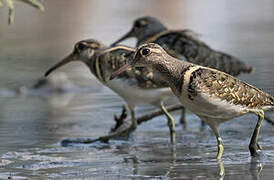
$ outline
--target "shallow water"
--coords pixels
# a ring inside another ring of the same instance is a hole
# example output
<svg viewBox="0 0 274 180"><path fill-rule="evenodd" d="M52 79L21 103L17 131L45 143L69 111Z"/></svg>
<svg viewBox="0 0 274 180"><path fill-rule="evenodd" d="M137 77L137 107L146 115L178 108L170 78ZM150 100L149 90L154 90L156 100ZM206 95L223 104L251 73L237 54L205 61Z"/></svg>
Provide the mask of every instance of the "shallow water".
<svg viewBox="0 0 274 180"><path fill-rule="evenodd" d="M90 145L76 145L65 147L60 146L61 140L68 137L89 137L94 138L106 134L114 124L113 115L119 113L122 100L92 77L86 67L79 63L72 63L59 70L65 72L70 80L74 85L69 87L67 93L61 94L54 94L42 92L29 92L18 96L13 90L23 86L30 87L42 76L45 70L69 53L76 41L91 37L100 40L106 44L110 44L128 30L136 16L151 15L161 18L165 24L175 29L184 28L192 29L200 34L202 39L215 48L233 54L256 68L255 73L248 75L242 75L238 77L274 95L274 81L272 77L274 72L274 31L274 20L273 13L274 5L271 0L255 1L228 1L174 1L167 3L163 1L98 1L84 0L80 1L66 0L48 0L42 1L46 8L45 12L40 12L23 4L16 4L15 25L7 26L7 9L0 9L0 128L0 180L11 176L15 179L120 179L218 179L219 166L215 159L216 149L216 139L208 127L201 130L200 123L197 117L188 112L187 117L188 128L184 129L178 122L176 127L177 137L175 146L169 145L169 135L165 117L161 116L139 126L136 132L132 134L128 140L112 140L109 144L97 143ZM247 115L221 125L221 133L225 146L223 161L225 170L225 179L272 179L274 163L274 145L273 126L264 121L259 140L264 150L264 156L259 160L250 158L248 147L249 140L256 122L256 117L252 115ZM129 40L128 45L134 45L134 40ZM175 118L179 119L179 114L174 114ZM141 107L138 112L142 111Z"/></svg>

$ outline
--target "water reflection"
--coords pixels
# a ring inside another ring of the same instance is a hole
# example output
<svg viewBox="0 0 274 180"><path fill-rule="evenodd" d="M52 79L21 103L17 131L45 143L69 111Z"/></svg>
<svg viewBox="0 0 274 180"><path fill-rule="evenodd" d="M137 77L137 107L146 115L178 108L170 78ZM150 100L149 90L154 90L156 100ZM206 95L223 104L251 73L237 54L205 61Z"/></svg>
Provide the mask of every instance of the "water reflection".
<svg viewBox="0 0 274 180"><path fill-rule="evenodd" d="M201 160L201 165L196 166L194 172L188 173L181 170L187 167L181 168L177 168L185 163L188 164L187 161L179 160L176 157L176 146L171 146L167 149L171 152L168 157L162 158L167 160L158 159L160 158L157 155L157 162L155 158L154 161L158 163L158 168L148 167L152 169L146 169L149 168L145 166L146 170L145 174L142 170L144 165L144 161L142 157L137 156L128 151L128 144L122 148L120 145L118 149L121 150L119 154L122 152L128 155L126 158L124 158L125 163L130 164L130 167L132 167L132 178L137 177L149 178L150 177L157 177L162 179L169 178L193 178L197 176L209 178L210 177L215 177L221 180L225 179L225 163L221 160L217 160L214 158ZM249 169L251 177L255 180L259 180L263 169L263 162L264 156L260 157L251 157L249 164ZM203 169L202 164L206 164L210 166L211 171L205 170L208 172L204 174L200 174L199 168ZM249 173L242 176L243 179L249 179ZM149 160L145 160L146 163L149 163ZM190 163L189 166L193 166ZM157 172L157 175L154 173ZM232 175L230 174L229 178ZM199 174L194 174L197 173Z"/></svg>
<svg viewBox="0 0 274 180"><path fill-rule="evenodd" d="M263 169L263 161L261 157L252 157L251 159L250 166L250 170L253 180L260 180L260 176Z"/></svg>
<svg viewBox="0 0 274 180"><path fill-rule="evenodd" d="M177 155L176 151L177 149L176 145L171 145L165 148L165 155L159 156L159 154L151 154L151 158L144 157L137 154L133 154L135 151L129 151L130 147L127 145L123 146L118 146L119 152L118 154L122 154L127 155L124 159L125 163L129 164L130 167L132 167L132 174L131 176L133 179L137 177L142 178L159 178L163 179L170 178L193 178L197 176L204 177L216 177L221 180L225 178L225 171L224 164L222 160L216 160L215 158L207 159L198 158L195 160L195 158L191 159L185 158L187 159L181 158L177 159ZM200 168L204 169L202 164L210 164L210 168L211 170L201 174ZM143 149L143 153L151 151L155 153L155 149L152 147L146 147L145 146L146 150ZM192 167L189 169L196 168L191 172L189 172L182 170L188 166ZM197 166L191 163L192 160L195 161L198 160ZM162 153L159 149L159 153Z"/></svg>
<svg viewBox="0 0 274 180"><path fill-rule="evenodd" d="M169 177L171 172L175 166L176 164L176 145L171 145L171 149L170 147L172 157L171 160L169 167L166 173L165 174L166 177Z"/></svg>

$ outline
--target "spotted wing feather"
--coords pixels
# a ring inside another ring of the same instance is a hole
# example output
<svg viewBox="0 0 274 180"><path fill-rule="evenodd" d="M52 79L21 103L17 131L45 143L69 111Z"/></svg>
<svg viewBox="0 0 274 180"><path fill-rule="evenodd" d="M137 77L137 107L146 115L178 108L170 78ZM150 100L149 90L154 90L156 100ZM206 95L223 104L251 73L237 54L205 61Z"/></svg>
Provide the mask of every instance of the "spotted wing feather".
<svg viewBox="0 0 274 180"><path fill-rule="evenodd" d="M250 108L270 108L274 106L274 98L270 95L238 79L237 79L230 75L210 68L201 67L193 72L190 77L190 81L188 87L189 96L194 98L198 93L205 93L211 95L209 96L217 97L233 104L240 105Z"/></svg>

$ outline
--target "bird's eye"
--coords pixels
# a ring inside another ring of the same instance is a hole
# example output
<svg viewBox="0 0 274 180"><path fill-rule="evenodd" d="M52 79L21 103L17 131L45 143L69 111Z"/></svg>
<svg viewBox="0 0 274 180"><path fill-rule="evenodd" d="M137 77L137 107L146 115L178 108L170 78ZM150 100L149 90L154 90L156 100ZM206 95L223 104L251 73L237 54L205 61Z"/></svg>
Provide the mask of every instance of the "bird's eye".
<svg viewBox="0 0 274 180"><path fill-rule="evenodd" d="M143 25L138 21L134 23L136 24L134 26L137 28L139 28Z"/></svg>
<svg viewBox="0 0 274 180"><path fill-rule="evenodd" d="M150 50L148 48L144 48L141 52L141 55L146 56L150 54Z"/></svg>
<svg viewBox="0 0 274 180"><path fill-rule="evenodd" d="M140 21L136 21L134 26L137 28L140 28L145 26L148 25L148 22L144 20L138 20Z"/></svg>
<svg viewBox="0 0 274 180"><path fill-rule="evenodd" d="M86 47L86 45L82 43L79 43L76 48L81 51L82 49L83 51Z"/></svg>

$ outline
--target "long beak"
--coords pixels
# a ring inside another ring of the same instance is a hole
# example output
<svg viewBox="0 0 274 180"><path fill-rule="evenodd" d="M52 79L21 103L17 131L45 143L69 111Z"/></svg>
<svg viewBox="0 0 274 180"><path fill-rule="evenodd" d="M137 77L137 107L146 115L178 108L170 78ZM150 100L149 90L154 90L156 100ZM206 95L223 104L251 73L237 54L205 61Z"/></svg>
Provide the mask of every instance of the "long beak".
<svg viewBox="0 0 274 180"><path fill-rule="evenodd" d="M131 64L127 64L123 66L116 71L111 74L110 79L111 80L115 78L117 76L123 72L127 70L131 67Z"/></svg>
<svg viewBox="0 0 274 180"><path fill-rule="evenodd" d="M131 29L131 30L119 39L110 45L110 46L114 46L119 43L128 38L133 37L134 37L134 28Z"/></svg>
<svg viewBox="0 0 274 180"><path fill-rule="evenodd" d="M45 74L43 75L46 77L52 72L56 69L70 62L75 60L75 56L73 53L69 55L58 63L54 65L54 66L47 70Z"/></svg>

